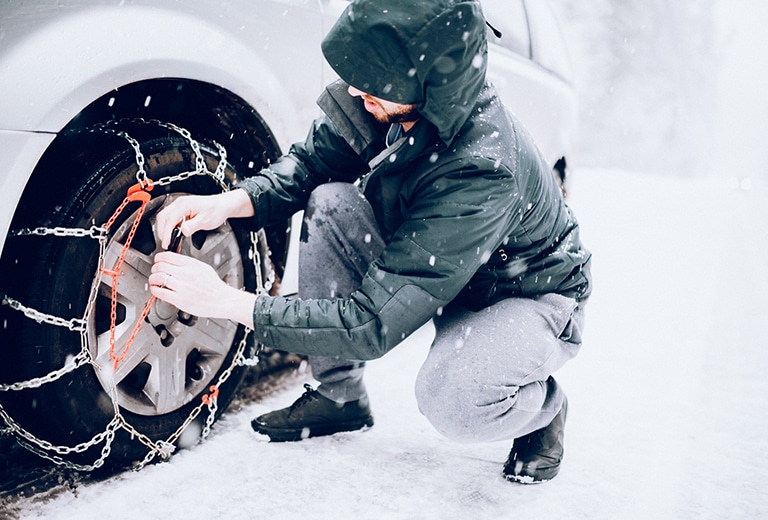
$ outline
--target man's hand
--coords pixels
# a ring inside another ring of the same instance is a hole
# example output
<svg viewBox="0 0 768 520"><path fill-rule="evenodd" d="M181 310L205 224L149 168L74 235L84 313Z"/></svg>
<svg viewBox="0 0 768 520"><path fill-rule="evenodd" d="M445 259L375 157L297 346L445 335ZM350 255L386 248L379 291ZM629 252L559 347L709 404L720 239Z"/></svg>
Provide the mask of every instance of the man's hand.
<svg viewBox="0 0 768 520"><path fill-rule="evenodd" d="M253 311L256 295L232 287L223 282L212 267L196 259L171 252L161 252L156 255L149 279L151 293L159 299L164 301L191 315L203 317L228 319L253 328Z"/></svg>
<svg viewBox="0 0 768 520"><path fill-rule="evenodd" d="M157 214L156 232L161 241L162 249L167 249L169 244L172 230L180 222L184 220L181 230L184 235L188 237L200 230L210 230L218 228L229 218L249 217L254 215L254 210L249 196L243 189L236 189L231 191L214 195L202 196L194 195L179 197Z"/></svg>

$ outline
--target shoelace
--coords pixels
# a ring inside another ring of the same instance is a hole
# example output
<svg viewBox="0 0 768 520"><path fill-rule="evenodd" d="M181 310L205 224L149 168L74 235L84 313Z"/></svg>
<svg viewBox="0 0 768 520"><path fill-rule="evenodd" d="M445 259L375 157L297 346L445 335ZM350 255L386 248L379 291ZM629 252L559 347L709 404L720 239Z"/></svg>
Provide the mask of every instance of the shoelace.
<svg viewBox="0 0 768 520"><path fill-rule="evenodd" d="M299 408L306 403L317 399L317 390L313 389L311 385L304 383L305 393L300 396L291 406L291 411Z"/></svg>

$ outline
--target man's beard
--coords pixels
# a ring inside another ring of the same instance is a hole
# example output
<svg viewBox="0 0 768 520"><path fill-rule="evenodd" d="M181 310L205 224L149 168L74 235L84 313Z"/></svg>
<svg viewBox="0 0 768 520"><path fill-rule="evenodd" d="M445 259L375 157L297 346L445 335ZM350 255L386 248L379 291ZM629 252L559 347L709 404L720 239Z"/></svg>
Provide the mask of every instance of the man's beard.
<svg viewBox="0 0 768 520"><path fill-rule="evenodd" d="M416 105L407 105L395 112L389 112L383 115L379 114L372 114L378 122L393 124L398 123L415 122L421 117L417 110Z"/></svg>

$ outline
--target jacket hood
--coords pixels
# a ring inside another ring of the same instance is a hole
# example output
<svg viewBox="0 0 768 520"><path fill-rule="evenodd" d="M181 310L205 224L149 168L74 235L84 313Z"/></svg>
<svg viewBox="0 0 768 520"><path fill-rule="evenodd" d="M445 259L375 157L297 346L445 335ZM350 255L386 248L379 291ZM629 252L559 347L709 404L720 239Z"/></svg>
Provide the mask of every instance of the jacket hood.
<svg viewBox="0 0 768 520"><path fill-rule="evenodd" d="M322 43L322 50L326 59L340 77L349 84L371 95L400 104L415 104L419 113L436 127L442 140L447 143L453 139L469 116L484 82L487 65L487 48L485 22L479 2L469 0L433 0L418 2L411 0L355 0L348 6Z"/></svg>

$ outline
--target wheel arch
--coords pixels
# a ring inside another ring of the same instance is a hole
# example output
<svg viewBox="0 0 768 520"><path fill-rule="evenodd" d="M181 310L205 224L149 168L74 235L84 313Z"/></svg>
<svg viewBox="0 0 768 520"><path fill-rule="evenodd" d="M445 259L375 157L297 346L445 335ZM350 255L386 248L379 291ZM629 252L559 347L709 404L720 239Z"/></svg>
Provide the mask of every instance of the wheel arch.
<svg viewBox="0 0 768 520"><path fill-rule="evenodd" d="M269 144L269 155L276 155L305 132L306 121L318 114L306 82L296 77L312 77L320 86L322 74L318 49L307 50L317 38L305 38L312 22L297 24L296 30L282 31L268 23L286 7L279 2L259 2L261 15L250 20L248 42L230 26L222 27L214 7L206 3L194 13L192 7L168 7L159 2L155 5L91 6L80 4L60 10L37 5L34 18L23 11L2 14L3 44L0 54L0 150L10 166L0 180L4 200L0 212L0 246L1 250L16 211L24 205L25 189L40 173L36 167L63 130L102 118L140 117L157 118L161 112L168 121L183 125L195 135L202 132L226 146L229 136L208 118L198 120L183 116L201 109L230 120L239 118L246 128L253 129L258 141ZM187 87L178 92L173 107L158 107L157 92L166 90L169 81ZM299 70L283 65L294 56L284 56L288 41L295 45L287 53L306 52L308 65ZM126 93L145 93L141 107L121 106L118 99ZM107 106L113 96L117 101Z"/></svg>
<svg viewBox="0 0 768 520"><path fill-rule="evenodd" d="M173 124L189 132L194 139L211 146L215 143L221 144L227 153L226 159L241 178L253 175L280 156L281 148L270 127L256 110L237 95L217 85L183 78L159 78L136 82L107 93L94 101L72 119L50 144L40 157L20 196L12 227L31 227L44 224L47 208L55 207L60 191L74 189L85 179L83 170L78 167L82 158L75 152L91 150L94 158L106 160L110 154L130 147L123 139L111 138L116 148L98 149L102 141L95 142L87 130L108 121L156 120ZM278 278L282 278L286 266L289 243L289 224L266 227L271 260Z"/></svg>

